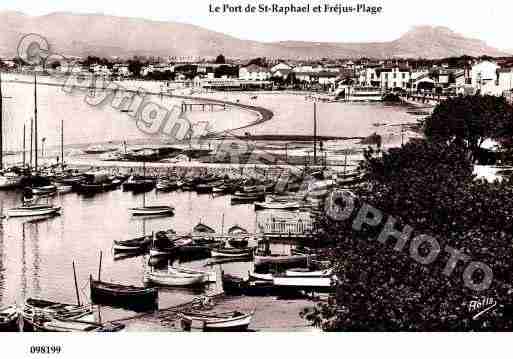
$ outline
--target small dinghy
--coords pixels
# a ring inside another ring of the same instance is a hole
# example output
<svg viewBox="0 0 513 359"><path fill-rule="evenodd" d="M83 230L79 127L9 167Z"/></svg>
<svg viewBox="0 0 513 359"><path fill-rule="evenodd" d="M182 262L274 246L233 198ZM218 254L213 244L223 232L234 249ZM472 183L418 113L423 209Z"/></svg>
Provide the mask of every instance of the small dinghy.
<svg viewBox="0 0 513 359"><path fill-rule="evenodd" d="M267 209L280 210L296 210L301 208L301 205L297 202L292 201L290 202L285 202L272 201L268 202L256 202L255 205L255 210L263 210Z"/></svg>
<svg viewBox="0 0 513 359"><path fill-rule="evenodd" d="M166 215L170 215L174 214L174 207L168 206L145 206L143 207L131 208L130 211L133 216L145 216Z"/></svg>
<svg viewBox="0 0 513 359"><path fill-rule="evenodd" d="M122 331L125 327L125 324L112 322L104 324L91 322L87 322L78 320L59 320L55 319L51 321L43 323L41 327L39 327L38 331L51 332L73 333L74 332L118 332Z"/></svg>
<svg viewBox="0 0 513 359"><path fill-rule="evenodd" d="M127 240L123 240L119 241L115 240L114 243L113 248L115 252L142 252L148 250L153 240L151 236L143 236Z"/></svg>
<svg viewBox="0 0 513 359"><path fill-rule="evenodd" d="M87 306L68 304L33 298L28 298L25 303L22 313L24 330L32 328L33 329L45 321L50 321L54 319L71 319L93 313L92 312L91 308Z"/></svg>
<svg viewBox="0 0 513 359"><path fill-rule="evenodd" d="M166 286L191 286L200 285L206 282L208 276L203 273L174 273L167 271L150 271L145 273L145 280L152 283L159 285Z"/></svg>
<svg viewBox="0 0 513 359"><path fill-rule="evenodd" d="M19 313L18 309L14 306L10 306L5 308L0 309L0 332L12 332L19 331Z"/></svg>
<svg viewBox="0 0 513 359"><path fill-rule="evenodd" d="M252 256L253 254L253 249L251 248L242 249L230 248L220 248L218 249L212 249L211 254L212 257L225 258L229 258L233 259L238 258L248 258Z"/></svg>
<svg viewBox="0 0 513 359"><path fill-rule="evenodd" d="M250 324L255 311L248 313L244 313L236 311L231 312L221 313L184 312L180 314L183 330L189 330L193 329L205 331L246 331Z"/></svg>
<svg viewBox="0 0 513 359"><path fill-rule="evenodd" d="M217 280L217 276L215 271L199 270L194 269L186 267L177 267L170 265L168 268L168 272L174 274L180 275L181 274L201 274L205 275L205 282L210 282L215 283Z"/></svg>
<svg viewBox="0 0 513 359"><path fill-rule="evenodd" d="M272 255L274 254L267 255L263 255L255 254L255 264L256 266L268 264L275 265L294 265L292 264L301 265L305 265L308 260L308 256L304 255Z"/></svg>
<svg viewBox="0 0 513 359"><path fill-rule="evenodd" d="M48 205L28 204L23 206L9 209L7 211L7 217L27 217L36 216L53 215L59 213L62 207Z"/></svg>

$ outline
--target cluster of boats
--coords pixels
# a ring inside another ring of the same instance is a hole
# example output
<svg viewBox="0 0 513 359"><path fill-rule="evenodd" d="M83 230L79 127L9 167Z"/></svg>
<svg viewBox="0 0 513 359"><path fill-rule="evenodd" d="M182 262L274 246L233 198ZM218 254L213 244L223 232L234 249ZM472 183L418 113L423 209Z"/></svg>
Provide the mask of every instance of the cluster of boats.
<svg viewBox="0 0 513 359"><path fill-rule="evenodd" d="M268 252L261 252L257 251L254 258L254 269L248 272L247 278L223 273L222 277L224 292L231 295L246 295L253 296L277 294L275 295L303 292L303 293L314 292L319 293L332 291L334 287L334 283L337 279L332 268L330 267L330 263L318 259L323 258L322 251L306 248L298 248L293 250L287 255L274 255Z"/></svg>
<svg viewBox="0 0 513 359"><path fill-rule="evenodd" d="M168 260L171 258L206 258L211 257L215 258L244 259L248 259L252 257L254 248L249 247L250 240L254 237L247 230L237 225L231 227L226 234L219 234L212 228L202 223L198 223L190 233L177 234L174 230L171 229L126 240L114 240L113 247L115 254L128 255L150 254L150 262L158 262L162 259Z"/></svg>

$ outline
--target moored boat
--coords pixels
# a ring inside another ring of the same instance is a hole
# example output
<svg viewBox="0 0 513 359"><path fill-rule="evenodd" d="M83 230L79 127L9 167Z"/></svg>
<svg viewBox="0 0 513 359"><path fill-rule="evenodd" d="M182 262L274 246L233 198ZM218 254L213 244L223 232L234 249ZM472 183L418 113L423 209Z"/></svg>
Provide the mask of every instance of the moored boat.
<svg viewBox="0 0 513 359"><path fill-rule="evenodd" d="M211 257L228 258L248 258L252 256L253 254L253 249L251 248L240 249L232 248L221 248L217 249L213 249L211 252Z"/></svg>
<svg viewBox="0 0 513 359"><path fill-rule="evenodd" d="M180 314L184 330L198 329L205 331L246 331L250 324L255 311L248 313L244 313L236 311L232 311L234 312L219 313L184 312Z"/></svg>
<svg viewBox="0 0 513 359"><path fill-rule="evenodd" d="M273 278L273 285L279 288L311 289L322 290L328 290L332 289L332 276L303 276L295 275L291 276L287 275L274 275Z"/></svg>
<svg viewBox="0 0 513 359"><path fill-rule="evenodd" d="M273 209L276 210L296 210L301 208L302 207L299 202L292 201L288 202L272 201L268 201L270 202L256 202L255 205L255 210Z"/></svg>
<svg viewBox="0 0 513 359"><path fill-rule="evenodd" d="M285 272L286 276L293 277L328 277L332 276L333 270L330 268L325 270L313 271L310 270L305 268L299 268L295 269L291 269Z"/></svg>
<svg viewBox="0 0 513 359"><path fill-rule="evenodd" d="M22 313L23 321L23 330L32 329L42 323L40 322L49 321L55 319L73 319L87 314L91 314L92 312L91 308L87 306L68 304L33 298L28 298L25 303Z"/></svg>
<svg viewBox="0 0 513 359"><path fill-rule="evenodd" d="M206 282L208 276L203 273L174 273L167 271L147 271L145 274L145 280L152 283L164 286L189 286L200 285Z"/></svg>
<svg viewBox="0 0 513 359"><path fill-rule="evenodd" d="M265 255L255 254L254 258L256 266L261 265L269 265L267 264L276 265L290 265L295 264L299 265L302 264L306 264L309 256L303 255Z"/></svg>
<svg viewBox="0 0 513 359"><path fill-rule="evenodd" d="M231 198L231 202L232 204L236 204L251 203L259 201L264 201L265 199L265 192L253 192L249 193L239 192L235 192L235 193Z"/></svg>
<svg viewBox="0 0 513 359"><path fill-rule="evenodd" d="M19 331L19 317L20 317L18 309L14 306L8 306L0 309L0 332L12 332Z"/></svg>
<svg viewBox="0 0 513 359"><path fill-rule="evenodd" d="M0 175L0 190L3 189L8 189L15 188L20 186L24 177L15 173L11 172L7 172L5 173Z"/></svg>
<svg viewBox="0 0 513 359"><path fill-rule="evenodd" d="M249 245L249 240L248 236L249 232L244 228L237 225L233 225L228 231L228 234L230 238L228 240L229 245L234 248L239 248L237 249L245 248Z"/></svg>
<svg viewBox="0 0 513 359"><path fill-rule="evenodd" d="M146 251L150 247L153 240L151 236L144 236L126 240L115 240L114 242L113 249L118 252L131 252Z"/></svg>
<svg viewBox="0 0 513 359"><path fill-rule="evenodd" d="M273 275L270 273L262 274L264 273L257 273L253 271L250 271L248 274L250 280L257 281L265 281L272 282L273 278Z"/></svg>
<svg viewBox="0 0 513 359"><path fill-rule="evenodd" d="M149 178L142 176L135 176L135 175L130 177L127 181L123 183L122 187L123 191L144 192L152 190L156 185L156 179Z"/></svg>
<svg viewBox="0 0 513 359"><path fill-rule="evenodd" d="M104 304L123 307L147 309L156 307L158 302L158 290L155 288L138 287L129 285L124 285L105 282L98 280L93 280L91 276L90 281L90 290L92 302L96 304Z"/></svg>
<svg viewBox="0 0 513 359"><path fill-rule="evenodd" d="M74 332L82 333L85 332L117 332L122 331L125 327L125 325L121 323L111 322L105 324L80 320L81 319L70 319L66 320L54 319L53 320L44 322L37 327L38 331L51 332L73 333Z"/></svg>
<svg viewBox="0 0 513 359"><path fill-rule="evenodd" d="M154 206L146 206L134 208L130 208L130 211L133 216L145 216L166 215L170 215L174 214L174 207L170 206L160 205L156 205Z"/></svg>
<svg viewBox="0 0 513 359"><path fill-rule="evenodd" d="M44 205L32 204L14 208L7 209L7 217L23 217L40 216L51 215L59 213L61 207L56 206Z"/></svg>
<svg viewBox="0 0 513 359"><path fill-rule="evenodd" d="M205 277L205 282L211 282L215 283L217 280L217 275L215 271L211 270L201 270L180 266L178 267L170 265L167 270L171 273L179 275L182 274L203 274Z"/></svg>

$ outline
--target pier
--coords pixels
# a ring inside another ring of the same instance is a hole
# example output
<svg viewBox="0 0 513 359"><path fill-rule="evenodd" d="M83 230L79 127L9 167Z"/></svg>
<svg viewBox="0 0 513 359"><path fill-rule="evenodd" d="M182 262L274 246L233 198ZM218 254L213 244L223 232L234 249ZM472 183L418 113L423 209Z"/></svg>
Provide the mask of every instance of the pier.
<svg viewBox="0 0 513 359"><path fill-rule="evenodd" d="M210 110L210 112L214 112L214 109L217 108L224 111L227 109L227 105L224 103L225 104L218 103L206 102L204 103L182 103L181 106L181 111L182 113L189 112L187 111L192 112L195 108L199 109L203 112Z"/></svg>

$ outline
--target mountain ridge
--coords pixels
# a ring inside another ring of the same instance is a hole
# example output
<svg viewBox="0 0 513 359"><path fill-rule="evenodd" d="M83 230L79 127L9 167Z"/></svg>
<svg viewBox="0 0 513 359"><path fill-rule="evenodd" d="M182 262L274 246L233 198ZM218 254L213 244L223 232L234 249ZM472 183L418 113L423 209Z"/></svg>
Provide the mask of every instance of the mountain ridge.
<svg viewBox="0 0 513 359"><path fill-rule="evenodd" d="M17 41L26 33L37 33L47 38L53 51L68 56L85 56L89 55L128 58L136 55L161 57L174 56L183 56L211 58L223 53L226 57L248 59L258 57L293 59L318 58L356 58L360 57L381 58L396 58L400 57L421 58L440 58L465 55L474 56L488 55L493 57L506 56L510 54L487 45L484 41L465 37L444 26L433 27L425 25L415 26L399 38L391 41L361 43L357 42L324 42L290 41L262 42L242 39L195 25L178 22L150 20L133 17L110 16L98 13L90 14L79 14L68 12L55 12L39 16L30 16L18 11L5 11L0 11L0 56L16 56Z"/></svg>

